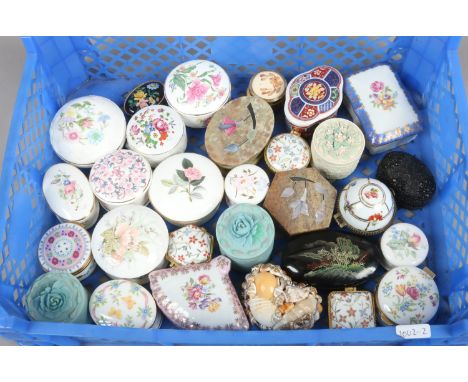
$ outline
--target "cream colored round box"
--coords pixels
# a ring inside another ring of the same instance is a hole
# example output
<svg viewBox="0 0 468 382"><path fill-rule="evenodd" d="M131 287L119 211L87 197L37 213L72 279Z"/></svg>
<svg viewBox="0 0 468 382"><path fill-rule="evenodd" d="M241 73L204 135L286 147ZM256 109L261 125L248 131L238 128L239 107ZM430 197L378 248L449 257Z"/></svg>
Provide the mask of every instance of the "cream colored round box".
<svg viewBox="0 0 468 382"><path fill-rule="evenodd" d="M140 154L146 158L152 167L158 165L161 161L170 156L185 151L187 146L187 137L185 124L180 116L176 111L169 107L161 105L153 105L140 110L132 116L127 125L127 144L128 148Z"/></svg>
<svg viewBox="0 0 468 382"><path fill-rule="evenodd" d="M52 166L47 170L44 176L42 186L44 196L50 208L61 222L74 222L79 224L86 228L90 228L96 222L99 212L99 206L90 186L89 182L85 175L77 168L69 164L64 163L60 163Z"/></svg>
<svg viewBox="0 0 468 382"><path fill-rule="evenodd" d="M151 204L166 220L178 226L182 226L190 224L200 225L208 221L216 212L222 200L224 193L224 180L218 167L209 159L201 155L193 153L182 153L170 157L163 161L154 171L149 194Z"/></svg>
<svg viewBox="0 0 468 382"><path fill-rule="evenodd" d="M272 138L266 148L265 147L264 156L265 162L271 171L275 172L289 171L308 167L311 159L310 149L308 143L295 132L293 133L286 133L280 134Z"/></svg>
<svg viewBox="0 0 468 382"><path fill-rule="evenodd" d="M167 227L163 219L152 209L142 206L131 205L117 208L105 214L97 224L92 234L91 247L96 262L101 269L113 279L126 279L141 283L147 282L147 275L152 271L166 266L165 256L168 248L169 236Z"/></svg>
<svg viewBox="0 0 468 382"><path fill-rule="evenodd" d="M70 101L61 107L52 120L50 128L50 139L52 147L58 156L64 161L83 168L89 168L97 160L105 155L123 147L125 140L126 122L124 114L114 102L104 97L91 95L78 98Z"/></svg>
<svg viewBox="0 0 468 382"><path fill-rule="evenodd" d="M214 113L220 109L229 99L231 94L231 84L227 73L216 63L204 60L192 60L179 65L170 72L165 82L165 94L168 105L178 112L188 127L197 128L201 128L206 127L208 121Z"/></svg>
<svg viewBox="0 0 468 382"><path fill-rule="evenodd" d="M225 185L226 201L229 206L244 203L257 205L263 202L269 189L270 182L267 173L261 168L252 164L244 164L234 168L225 176Z"/></svg>
<svg viewBox="0 0 468 382"><path fill-rule="evenodd" d="M319 124L313 134L311 145L312 158L314 167L324 173L327 178L332 179L342 179L352 174L359 162L365 147L365 138L360 128L352 122L341 118L331 118Z"/></svg>
<svg viewBox="0 0 468 382"><path fill-rule="evenodd" d="M91 169L89 178L92 191L95 195L103 207L107 210L131 204L138 205L146 205L148 202L148 192L151 181L152 172L151 167L147 160L139 154L130 150L122 149L107 155L95 163Z"/></svg>

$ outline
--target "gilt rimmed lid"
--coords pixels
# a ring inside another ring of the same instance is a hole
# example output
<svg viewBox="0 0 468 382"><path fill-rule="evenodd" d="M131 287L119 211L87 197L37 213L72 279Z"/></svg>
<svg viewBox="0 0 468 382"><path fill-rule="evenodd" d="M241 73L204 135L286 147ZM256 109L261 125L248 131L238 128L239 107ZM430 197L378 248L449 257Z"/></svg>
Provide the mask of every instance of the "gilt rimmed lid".
<svg viewBox="0 0 468 382"><path fill-rule="evenodd" d="M285 79L280 73L273 71L267 70L269 71L261 71L253 75L250 81L248 90L250 95L259 97L271 104L275 103L283 98L285 94L287 83Z"/></svg>
<svg viewBox="0 0 468 382"><path fill-rule="evenodd" d="M296 134L286 133L273 137L265 149L265 162L272 171L277 172L304 168L309 165L311 158L311 154L309 146L305 140Z"/></svg>
<svg viewBox="0 0 468 382"><path fill-rule="evenodd" d="M197 264L210 261L212 256L214 241L214 237L202 227L200 227L193 225L187 225L176 230L170 233L169 238L169 245L166 257L173 266L184 266L193 264Z"/></svg>

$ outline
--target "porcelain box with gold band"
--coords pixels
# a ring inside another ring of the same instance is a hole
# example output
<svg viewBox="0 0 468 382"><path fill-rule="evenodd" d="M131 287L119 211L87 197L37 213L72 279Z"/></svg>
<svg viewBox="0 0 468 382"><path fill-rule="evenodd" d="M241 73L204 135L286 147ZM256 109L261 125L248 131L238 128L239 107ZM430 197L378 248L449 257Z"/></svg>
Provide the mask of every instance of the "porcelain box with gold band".
<svg viewBox="0 0 468 382"><path fill-rule="evenodd" d="M374 300L371 292L367 291L359 291L355 288L347 288L343 291L334 291L329 294L328 299L328 309L329 327L333 329L354 328L371 328L376 326L376 318Z"/></svg>
<svg viewBox="0 0 468 382"><path fill-rule="evenodd" d="M292 133L288 133L280 134L272 138L265 149L264 154L265 162L271 171L277 172L293 170L308 167L311 159L311 154L309 145L304 139L300 137L298 133L294 132Z"/></svg>
<svg viewBox="0 0 468 382"><path fill-rule="evenodd" d="M247 96L255 96L261 98L270 104L274 108L280 105L284 102L284 99L287 83L284 77L278 72L266 70L268 71L261 71L253 75L249 83L249 86L247 92Z"/></svg>
<svg viewBox="0 0 468 382"><path fill-rule="evenodd" d="M193 225L187 225L176 230L170 233L169 238L169 245L166 257L172 267L182 266L207 262L211 260L213 252L214 242L214 237L203 228Z"/></svg>

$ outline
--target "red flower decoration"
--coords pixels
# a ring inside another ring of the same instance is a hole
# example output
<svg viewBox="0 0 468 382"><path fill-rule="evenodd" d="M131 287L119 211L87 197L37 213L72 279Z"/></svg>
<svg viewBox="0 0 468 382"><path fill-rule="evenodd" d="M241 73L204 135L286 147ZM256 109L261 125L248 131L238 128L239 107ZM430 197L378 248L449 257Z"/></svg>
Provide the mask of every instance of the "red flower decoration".
<svg viewBox="0 0 468 382"><path fill-rule="evenodd" d="M383 220L383 217L381 213L378 213L374 214L370 216L369 215L368 221L372 222L381 221Z"/></svg>

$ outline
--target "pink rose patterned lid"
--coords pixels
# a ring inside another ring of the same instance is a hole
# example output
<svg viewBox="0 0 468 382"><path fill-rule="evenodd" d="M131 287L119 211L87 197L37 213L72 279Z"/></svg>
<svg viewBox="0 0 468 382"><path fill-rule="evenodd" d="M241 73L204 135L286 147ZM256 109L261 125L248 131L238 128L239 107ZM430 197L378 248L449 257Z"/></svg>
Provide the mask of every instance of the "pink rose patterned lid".
<svg viewBox="0 0 468 382"><path fill-rule="evenodd" d="M207 262L211 260L213 250L214 240L213 236L202 227L200 227L193 225L188 225L170 233L169 238L169 245L166 257L172 266L182 266Z"/></svg>
<svg viewBox="0 0 468 382"><path fill-rule="evenodd" d="M152 172L149 164L147 160L139 154L129 150L118 150L103 157L94 164L91 169L89 179L92 190L98 199L106 203L128 203L139 197L146 192L150 184Z"/></svg>
<svg viewBox="0 0 468 382"><path fill-rule="evenodd" d="M225 190L229 205L244 203L253 204L260 204L264 199L268 191L270 182L267 173L261 168L252 164L244 164L234 168L225 176Z"/></svg>
<svg viewBox="0 0 468 382"><path fill-rule="evenodd" d="M204 60L192 60L179 65L170 72L165 82L165 93L168 104L180 113L191 115L200 115L212 113L218 110L229 99L231 90L231 84L228 76L224 69L215 63Z"/></svg>
<svg viewBox="0 0 468 382"><path fill-rule="evenodd" d="M311 158L311 154L309 146L305 140L298 135L285 133L273 137L265 149L265 161L270 169L275 172L286 171L304 168L309 165Z"/></svg>
<svg viewBox="0 0 468 382"><path fill-rule="evenodd" d="M236 292L229 278L229 274L231 263L229 259L223 256L218 256L209 263L205 263L155 271L149 275L151 288L158 307L163 311L165 316L180 328L193 329L239 330L245 330L249 329L249 324Z"/></svg>
<svg viewBox="0 0 468 382"><path fill-rule="evenodd" d="M79 167L91 167L94 162L103 156L122 147L125 141L126 122L124 114L116 104L107 98L96 96L85 96L70 101L60 108L51 123L50 130L50 139L52 147L58 156L63 160Z"/></svg>
<svg viewBox="0 0 468 382"><path fill-rule="evenodd" d="M329 327L334 329L349 328L371 328L376 326L376 319L374 303L372 293L367 291L358 291L353 288L348 288L344 291L335 291L330 293L328 298L329 320Z"/></svg>
<svg viewBox="0 0 468 382"><path fill-rule="evenodd" d="M386 273L379 283L376 298L378 308L383 315L394 324L406 325L407 324L420 324L429 322L435 315L438 309L439 303L439 292L436 284L431 276L425 271L413 266L404 266L395 268Z"/></svg>
<svg viewBox="0 0 468 382"><path fill-rule="evenodd" d="M52 227L43 235L40 241L38 249L38 258L42 268L47 272L51 271L66 272L75 275L79 275L90 262L93 261L91 253L91 241L90 236L86 230L77 224L67 223L63 223Z"/></svg>

